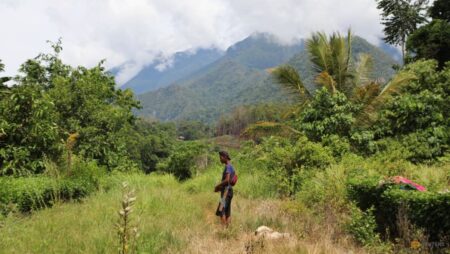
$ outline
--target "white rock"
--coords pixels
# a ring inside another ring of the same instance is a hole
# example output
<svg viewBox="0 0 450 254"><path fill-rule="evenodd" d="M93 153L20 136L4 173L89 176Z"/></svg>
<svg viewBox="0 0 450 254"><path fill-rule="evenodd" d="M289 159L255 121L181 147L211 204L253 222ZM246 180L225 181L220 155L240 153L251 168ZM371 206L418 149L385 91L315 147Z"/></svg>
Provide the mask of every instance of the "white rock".
<svg viewBox="0 0 450 254"><path fill-rule="evenodd" d="M259 226L255 232L256 235L260 235L273 232L273 229L270 228L266 226L260 226L260 228Z"/></svg>
<svg viewBox="0 0 450 254"><path fill-rule="evenodd" d="M255 235L259 237L264 237L265 239L274 240L284 238L289 238L291 234L287 233L282 233L275 231L272 229L266 226L259 226L255 232Z"/></svg>
<svg viewBox="0 0 450 254"><path fill-rule="evenodd" d="M267 239L276 240L276 239L289 238L290 236L290 234L289 233L271 232L273 233L270 233L265 236Z"/></svg>

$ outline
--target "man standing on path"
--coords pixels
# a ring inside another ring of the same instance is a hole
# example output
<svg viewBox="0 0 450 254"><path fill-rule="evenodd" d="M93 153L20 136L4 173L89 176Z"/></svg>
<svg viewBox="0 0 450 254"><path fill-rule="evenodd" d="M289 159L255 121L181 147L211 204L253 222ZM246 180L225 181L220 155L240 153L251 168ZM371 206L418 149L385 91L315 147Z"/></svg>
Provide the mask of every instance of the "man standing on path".
<svg viewBox="0 0 450 254"><path fill-rule="evenodd" d="M231 184L231 180L235 176L235 171L231 163L231 159L229 155L226 151L219 151L220 162L225 165L225 167L222 176L221 182L215 186L215 192L221 192L221 197L220 202L217 208L216 215L220 217L221 221L224 226L228 227L231 221L231 201L233 197L233 189Z"/></svg>

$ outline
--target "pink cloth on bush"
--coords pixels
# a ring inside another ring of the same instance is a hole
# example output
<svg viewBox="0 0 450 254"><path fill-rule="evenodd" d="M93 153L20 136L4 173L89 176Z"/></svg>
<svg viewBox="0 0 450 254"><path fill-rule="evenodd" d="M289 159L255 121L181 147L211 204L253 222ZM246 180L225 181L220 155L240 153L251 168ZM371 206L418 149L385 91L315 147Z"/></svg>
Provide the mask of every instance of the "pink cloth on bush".
<svg viewBox="0 0 450 254"><path fill-rule="evenodd" d="M402 183L404 184L408 184L412 186L417 189L417 190L422 192L426 191L426 189L425 187L413 182L410 180L404 177L400 176L397 176L393 177L394 182L398 184Z"/></svg>

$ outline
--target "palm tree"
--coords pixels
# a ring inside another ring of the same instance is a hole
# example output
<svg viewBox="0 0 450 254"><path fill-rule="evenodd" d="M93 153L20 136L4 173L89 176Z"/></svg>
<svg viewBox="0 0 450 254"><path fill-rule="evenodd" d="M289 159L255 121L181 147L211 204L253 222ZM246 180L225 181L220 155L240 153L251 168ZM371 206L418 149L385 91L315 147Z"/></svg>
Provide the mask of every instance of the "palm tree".
<svg viewBox="0 0 450 254"><path fill-rule="evenodd" d="M350 70L351 48L351 33L349 30L348 34L347 41L338 33L333 33L328 39L326 34L320 32L313 34L311 38L307 40L306 45L312 64L313 69L318 75L315 82L328 88L333 92L340 91L346 94L350 92L348 81L348 79L352 77Z"/></svg>
<svg viewBox="0 0 450 254"><path fill-rule="evenodd" d="M337 91L342 92L348 96L352 94L355 86L355 79L362 79L367 76L368 71L368 67L371 62L370 56L366 55L360 56L360 60L357 65L361 75L356 75L351 65L351 46L352 38L350 30L346 39L338 33L334 33L328 38L326 34L319 32L313 34L311 38L306 41L306 46L313 69L316 73L315 83L319 85L328 88L333 94ZM276 68L272 72L273 76L277 82L289 89L298 91L300 95L306 99L313 98L304 85L298 72L292 66L284 65Z"/></svg>
<svg viewBox="0 0 450 254"><path fill-rule="evenodd" d="M362 106L356 118L359 125L369 125L375 120L376 114L376 110L389 95L398 92L400 87L411 80L415 78L412 74L406 73L400 73L394 77L382 90L379 82L370 79L373 63L372 57L367 54L359 54L357 61L353 65L351 52L352 42L352 35L349 30L346 38L337 33L333 33L329 38L325 33L318 32L313 34L311 38L307 40L306 45L311 63L316 75L314 82L318 85L326 88L332 93L340 92L346 95L349 99ZM304 84L300 75L295 68L289 65L282 65L270 71L276 82L299 95L300 100L302 101L301 106L296 109L297 113L302 109L304 104L311 100L313 97ZM263 128L268 134L267 129L274 128L280 128L281 123L275 123L265 122L254 124L247 132ZM290 128L285 130L295 133Z"/></svg>
<svg viewBox="0 0 450 254"><path fill-rule="evenodd" d="M367 54L359 54L358 58L355 64L352 63L352 55L351 51L352 43L352 35L349 29L346 39L338 33L334 33L329 37L324 33L318 32L313 34L311 38L307 40L306 46L313 69L316 74L314 81L319 86L325 87L332 93L340 92L345 94L348 98L363 106L358 117L363 122L371 122L376 108L391 94L399 90L398 88L415 77L409 74L398 75L387 84L382 90L379 82L370 79L373 63L372 57ZM309 101L312 97L311 93L306 88L299 74L294 67L287 65L283 65L272 70L272 74L276 82L291 90L298 92L300 98L304 101Z"/></svg>

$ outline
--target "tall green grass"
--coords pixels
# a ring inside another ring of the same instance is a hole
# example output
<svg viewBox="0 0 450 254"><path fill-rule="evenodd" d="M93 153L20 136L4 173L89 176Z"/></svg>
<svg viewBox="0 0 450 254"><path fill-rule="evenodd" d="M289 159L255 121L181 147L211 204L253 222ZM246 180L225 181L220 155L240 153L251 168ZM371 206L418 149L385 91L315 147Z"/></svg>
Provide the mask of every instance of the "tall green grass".
<svg viewBox="0 0 450 254"><path fill-rule="evenodd" d="M30 215L14 214L0 220L0 253L118 253L119 240L115 226L122 196L121 183L125 181L134 189L137 198L132 216L139 229L138 253L211 253L229 246L236 246L236 253L244 251L244 246L254 242L251 238L257 226L265 225L295 235L288 246L283 243L271 245L267 243L263 252L270 253L307 253L311 251L326 253L346 253L350 248L355 253L364 253L363 247L358 247L342 226L350 220L351 205L346 195L347 179L356 175L363 177L382 174L387 176L401 174L433 190L448 189L449 169L448 163L433 165L415 165L408 162L381 157L365 158L354 155L345 155L340 162L322 170L314 170L303 180L301 188L295 197L285 200L277 199L276 183L268 175L265 168L259 168L261 164L232 152L232 162L239 176L232 205L232 227L227 231L223 231L217 218L214 214L219 198L219 194L213 192L214 187L220 180L224 166L215 162L192 179L180 182L171 175L151 174L152 175L115 173L99 179L100 190L80 202L57 204L52 208L37 211ZM381 254L387 248L382 248Z"/></svg>
<svg viewBox="0 0 450 254"><path fill-rule="evenodd" d="M134 189L137 198L132 216L139 229L138 253L180 253L194 242L204 238L209 248L214 244L225 245L227 241L235 240L243 234L251 234L261 224L276 227L289 224L276 217L273 211L258 207L265 207L267 199L274 195L274 191L263 173L244 163L236 161L234 165L239 175L239 180L235 188L236 192L233 204L233 216L234 220L232 230L227 233L221 233L218 219L214 214L219 198L219 194L213 192L215 184L220 180L223 168L219 163L213 165L197 177L180 183L173 176L156 174L147 175L139 174L128 175L117 173L100 179L101 190L80 202L56 204L53 208L44 209L27 216L17 214L1 219L0 253L118 253L119 241L115 225L122 195L121 190L121 183L125 181ZM219 230L218 234L213 232Z"/></svg>
<svg viewBox="0 0 450 254"><path fill-rule="evenodd" d="M117 185L108 192L100 192L85 200L82 204L74 203L61 204L51 209L47 209L37 212L32 216L14 216L4 219L2 223L0 249L4 253L118 253L118 239L114 225L117 220L117 212L121 198L120 185ZM201 208L191 202L192 198L178 187L179 183L172 176L154 176L132 175L130 176L117 176L111 181L117 181L117 177L122 181L126 181L136 189L137 202L135 215L138 219L141 235L139 239L139 251L146 253L160 253L170 249L175 251L184 246L186 242L177 236L175 228L188 228L191 222L201 215Z"/></svg>

